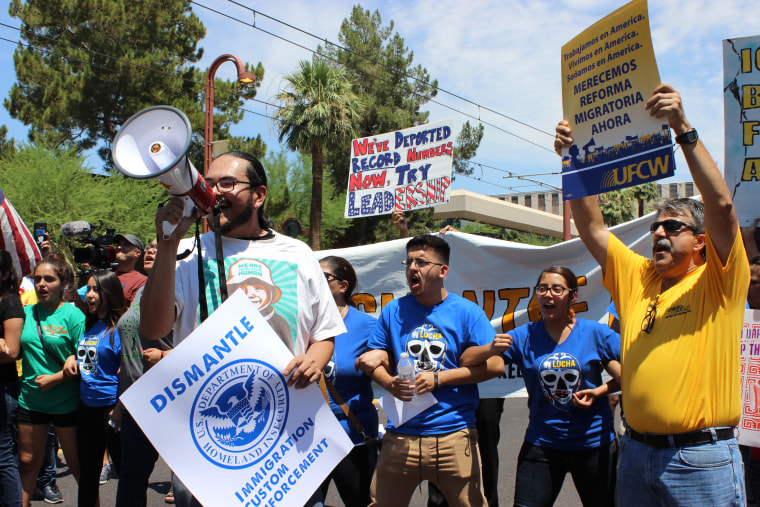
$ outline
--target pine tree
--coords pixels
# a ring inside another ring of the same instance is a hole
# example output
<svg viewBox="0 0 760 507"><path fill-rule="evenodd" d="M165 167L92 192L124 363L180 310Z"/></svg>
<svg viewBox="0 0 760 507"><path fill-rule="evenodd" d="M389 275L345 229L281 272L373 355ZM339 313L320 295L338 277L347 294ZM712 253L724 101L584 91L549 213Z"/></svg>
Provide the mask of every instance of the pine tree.
<svg viewBox="0 0 760 507"><path fill-rule="evenodd" d="M30 136L33 141L45 130L56 130L80 149L90 149L101 143L99 154L108 161L109 144L118 129L130 116L147 107L162 104L173 105L187 114L199 139L203 134L202 96L205 86L205 71L192 66L203 56L198 44L206 33L199 18L191 12L191 0L166 0L159 2L147 0L26 0L12 0L8 13L21 19L21 40L14 55L17 80L4 103L11 116L31 126ZM217 113L215 132L217 136L226 136L228 125L242 119L241 98L252 98L264 74L260 63L256 68L246 65L246 69L257 74L258 82L241 89L235 84L219 80L215 82ZM201 169L203 158L196 155L202 146L194 151L193 162Z"/></svg>

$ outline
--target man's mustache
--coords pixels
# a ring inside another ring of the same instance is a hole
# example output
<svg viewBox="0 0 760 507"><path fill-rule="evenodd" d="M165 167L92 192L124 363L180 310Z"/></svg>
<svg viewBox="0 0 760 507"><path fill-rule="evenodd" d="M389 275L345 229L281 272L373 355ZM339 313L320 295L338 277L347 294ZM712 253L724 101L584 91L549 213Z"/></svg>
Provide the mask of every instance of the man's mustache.
<svg viewBox="0 0 760 507"><path fill-rule="evenodd" d="M653 245L653 251L655 251L659 248L663 248L670 252L672 248L672 243L666 238L659 238Z"/></svg>

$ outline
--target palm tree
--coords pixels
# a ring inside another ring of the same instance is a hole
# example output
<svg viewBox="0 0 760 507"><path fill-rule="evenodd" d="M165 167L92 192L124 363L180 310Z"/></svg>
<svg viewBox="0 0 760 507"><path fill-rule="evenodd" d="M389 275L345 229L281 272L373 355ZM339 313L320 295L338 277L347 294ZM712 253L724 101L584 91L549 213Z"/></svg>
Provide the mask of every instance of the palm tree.
<svg viewBox="0 0 760 507"><path fill-rule="evenodd" d="M314 250L319 250L321 246L322 187L324 163L324 150L328 150L344 148L356 134L358 122L365 106L352 91L352 85L341 68L330 67L324 60L315 60L314 62L300 61L300 70L284 78L287 83L285 90L277 94L276 98L284 106L276 115L276 119L280 121L279 133L279 142L285 140L289 149L312 154L312 189L309 234L309 245Z"/></svg>

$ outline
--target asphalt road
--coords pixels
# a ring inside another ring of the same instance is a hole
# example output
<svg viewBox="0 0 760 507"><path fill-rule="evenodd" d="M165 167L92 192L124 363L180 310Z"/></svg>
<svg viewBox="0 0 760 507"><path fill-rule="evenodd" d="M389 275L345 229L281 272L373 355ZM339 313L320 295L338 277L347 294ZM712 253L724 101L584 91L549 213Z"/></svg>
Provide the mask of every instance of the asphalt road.
<svg viewBox="0 0 760 507"><path fill-rule="evenodd" d="M500 477L499 492L500 504L504 506L512 505L516 462L516 458L519 451L527 424L528 411L525 398L507 398L501 422L501 440L499 445L500 465ZM159 460L152 476L148 496L148 507L165 506L164 497L169 488L170 472L164 461ZM76 484L64 463L58 469L58 485L64 496L65 502L59 505L76 506ZM568 476L555 506L560 507L575 507L581 504L570 477ZM117 480L112 479L105 485L101 486L101 506L106 507L114 505L117 484ZM427 487L424 483L422 488L417 488L410 504L413 507L426 507ZM326 505L338 507L343 505L333 485L328 495ZM37 506L50 505L40 501L33 501L32 505Z"/></svg>

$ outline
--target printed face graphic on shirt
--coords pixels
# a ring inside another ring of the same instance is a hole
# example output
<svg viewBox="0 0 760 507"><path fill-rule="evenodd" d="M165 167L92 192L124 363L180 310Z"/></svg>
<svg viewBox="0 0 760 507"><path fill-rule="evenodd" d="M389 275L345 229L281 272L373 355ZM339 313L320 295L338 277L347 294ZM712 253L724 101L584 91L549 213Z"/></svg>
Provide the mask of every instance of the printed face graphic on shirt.
<svg viewBox="0 0 760 507"><path fill-rule="evenodd" d="M226 271L228 294L232 294L241 288L286 345L292 351L295 345L298 310L298 292L297 263L273 259L250 258L240 254L225 257L224 262ZM206 284L206 295L210 313L221 305L218 278L218 270L216 259L204 259L204 273Z"/></svg>
<svg viewBox="0 0 760 507"><path fill-rule="evenodd" d="M442 364L446 349L446 343L440 330L431 324L424 324L412 330L407 339L406 348L409 355L413 360L417 372L432 371L442 370Z"/></svg>
<svg viewBox="0 0 760 507"><path fill-rule="evenodd" d="M230 267L227 284L230 295L239 288L243 289L247 296L257 307L261 313L265 315L271 313L269 309L273 303L277 302L281 296L281 290L273 283L271 272L268 266L256 260L247 260L237 262Z"/></svg>
<svg viewBox="0 0 760 507"><path fill-rule="evenodd" d="M570 354L563 352L558 352L545 357L541 363L539 374L542 389L548 400L557 408L564 410L569 410L572 405L572 399L573 393L577 391L580 384L581 377L580 364L578 360Z"/></svg>
<svg viewBox="0 0 760 507"><path fill-rule="evenodd" d="M91 375L96 371L98 356L97 352L98 338L97 336L85 336L78 346L77 355L79 365L79 369L82 375Z"/></svg>

